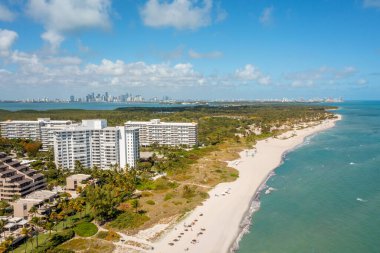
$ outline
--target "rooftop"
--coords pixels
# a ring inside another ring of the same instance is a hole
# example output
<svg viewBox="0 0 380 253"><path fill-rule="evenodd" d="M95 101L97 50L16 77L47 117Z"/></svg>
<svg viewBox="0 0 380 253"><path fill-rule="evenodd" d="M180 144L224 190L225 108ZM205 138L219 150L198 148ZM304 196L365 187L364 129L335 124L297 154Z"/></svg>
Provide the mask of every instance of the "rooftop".
<svg viewBox="0 0 380 253"><path fill-rule="evenodd" d="M85 174L73 174L75 175L68 176L67 179L71 179L76 180L74 179L81 180L85 180L91 178L91 175Z"/></svg>
<svg viewBox="0 0 380 253"><path fill-rule="evenodd" d="M47 190L38 190L40 191L36 191L24 197L26 198L23 199L30 199L41 200L45 200L55 196L56 194L55 192Z"/></svg>
<svg viewBox="0 0 380 253"><path fill-rule="evenodd" d="M198 124L194 122L161 122L160 119L153 119L149 121L128 121L124 124L138 124L155 125L163 125L180 126L194 126Z"/></svg>

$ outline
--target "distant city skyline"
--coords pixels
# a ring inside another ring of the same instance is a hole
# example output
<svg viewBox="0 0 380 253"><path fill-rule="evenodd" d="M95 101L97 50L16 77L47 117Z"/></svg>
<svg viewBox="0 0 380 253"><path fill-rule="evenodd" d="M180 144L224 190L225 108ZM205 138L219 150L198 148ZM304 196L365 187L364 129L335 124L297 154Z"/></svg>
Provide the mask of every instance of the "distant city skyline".
<svg viewBox="0 0 380 253"><path fill-rule="evenodd" d="M106 91L117 96L130 93L146 98L166 96L182 100L190 99L199 100L235 99L300 98L331 97L349 99L380 99L380 35L378 31L380 22L380 0L295 1L245 0L238 1L216 0L146 0L131 1L117 0L27 0L23 1L5 0L0 2L0 100L19 100L45 97L70 100L70 96L85 98L89 91L102 94Z"/></svg>

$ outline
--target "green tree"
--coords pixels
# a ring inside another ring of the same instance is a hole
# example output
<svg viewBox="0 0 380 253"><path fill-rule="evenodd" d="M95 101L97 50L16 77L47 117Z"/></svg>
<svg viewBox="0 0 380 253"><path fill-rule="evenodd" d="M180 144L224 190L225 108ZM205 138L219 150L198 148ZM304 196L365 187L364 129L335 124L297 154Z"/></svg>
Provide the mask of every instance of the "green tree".
<svg viewBox="0 0 380 253"><path fill-rule="evenodd" d="M36 213L37 215L38 210L36 206L32 206L29 211L29 214L33 215L32 216L33 219Z"/></svg>
<svg viewBox="0 0 380 253"><path fill-rule="evenodd" d="M5 237L5 232L4 227L6 224L6 222L4 220L0 219L0 233L3 232L4 232L4 239Z"/></svg>
<svg viewBox="0 0 380 253"><path fill-rule="evenodd" d="M22 228L20 233L26 237L26 239L29 237L31 230L25 227ZM26 240L25 245L24 252L26 253L27 251L27 242Z"/></svg>
<svg viewBox="0 0 380 253"><path fill-rule="evenodd" d="M139 212L138 211L139 206L140 208L140 203L138 199L133 199L131 202L132 209L133 207L135 209L135 213Z"/></svg>

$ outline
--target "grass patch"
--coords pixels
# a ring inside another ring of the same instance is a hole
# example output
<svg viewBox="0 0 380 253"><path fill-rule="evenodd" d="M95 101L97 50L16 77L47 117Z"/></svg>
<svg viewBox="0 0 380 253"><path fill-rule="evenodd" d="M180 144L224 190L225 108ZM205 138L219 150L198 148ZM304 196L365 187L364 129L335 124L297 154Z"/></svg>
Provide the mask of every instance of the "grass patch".
<svg viewBox="0 0 380 253"><path fill-rule="evenodd" d="M113 228L122 229L133 229L137 228L141 226L147 221L149 220L149 217L144 214L135 213L130 211L128 211L119 215L116 219L109 223L109 226Z"/></svg>
<svg viewBox="0 0 380 253"><path fill-rule="evenodd" d="M190 199L194 197L196 194L195 188L194 186L190 186L186 185L183 187L182 196L182 197L186 199Z"/></svg>
<svg viewBox="0 0 380 253"><path fill-rule="evenodd" d="M110 241L116 242L120 240L120 235L115 232L116 231L110 230L108 231L99 231L99 232L96 236L97 238L105 240Z"/></svg>
<svg viewBox="0 0 380 253"><path fill-rule="evenodd" d="M137 185L137 189L142 191L151 190L162 190L173 189L178 187L178 185L176 182L172 182L168 180L169 179L162 177L164 178L160 178L154 181L149 179L143 180Z"/></svg>
<svg viewBox="0 0 380 253"><path fill-rule="evenodd" d="M174 194L172 193L167 193L164 197L164 201L167 201L173 198L174 196Z"/></svg>
<svg viewBox="0 0 380 253"><path fill-rule="evenodd" d="M75 233L79 236L83 237L87 237L95 235L98 231L98 229L95 224L88 222L81 222L75 227L74 228Z"/></svg>
<svg viewBox="0 0 380 253"><path fill-rule="evenodd" d="M40 247L36 248L36 238L29 238L26 244L25 243L20 246L13 251L16 253L22 253L26 252L39 253L43 253L53 249L60 244L74 237L74 233L72 229L67 229L56 233L55 231L50 237L49 234L40 234L38 237L39 246ZM31 240L33 240L33 244L32 245Z"/></svg>
<svg viewBox="0 0 380 253"><path fill-rule="evenodd" d="M93 239L79 238L75 238L59 246L58 249L72 250L76 252L89 253L111 253L114 251L115 247L111 242L106 242L108 241Z"/></svg>
<svg viewBox="0 0 380 253"><path fill-rule="evenodd" d="M230 176L234 178L238 178L239 177L238 173L230 173Z"/></svg>

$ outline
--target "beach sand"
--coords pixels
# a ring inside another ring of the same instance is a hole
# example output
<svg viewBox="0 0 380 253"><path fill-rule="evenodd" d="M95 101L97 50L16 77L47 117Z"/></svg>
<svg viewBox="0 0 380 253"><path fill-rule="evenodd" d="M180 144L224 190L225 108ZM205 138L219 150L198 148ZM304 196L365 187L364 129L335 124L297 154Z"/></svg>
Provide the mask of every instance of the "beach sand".
<svg viewBox="0 0 380 253"><path fill-rule="evenodd" d="M154 252L164 253L175 252L218 253L229 252L241 231L243 218L247 215L252 200L258 192L260 188L266 181L271 172L281 164L282 158L285 152L293 149L304 142L305 137L309 136L332 127L341 118L338 114L339 119L327 120L318 125L299 130L291 131L278 138L270 138L259 142L255 145L255 149L245 150L240 153L240 159L229 162L229 165L239 170L239 177L236 181L227 183L221 183L209 192L210 198L205 201L202 205L197 207L183 220L177 224L164 234L157 242L153 243L154 248Z"/></svg>

